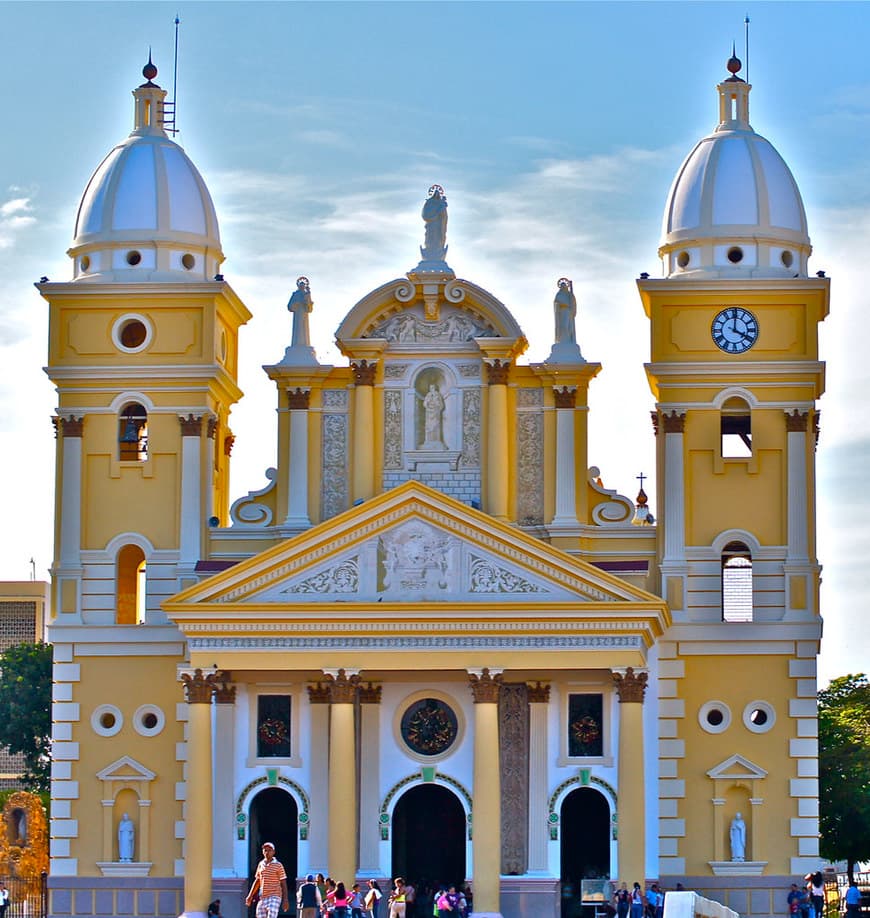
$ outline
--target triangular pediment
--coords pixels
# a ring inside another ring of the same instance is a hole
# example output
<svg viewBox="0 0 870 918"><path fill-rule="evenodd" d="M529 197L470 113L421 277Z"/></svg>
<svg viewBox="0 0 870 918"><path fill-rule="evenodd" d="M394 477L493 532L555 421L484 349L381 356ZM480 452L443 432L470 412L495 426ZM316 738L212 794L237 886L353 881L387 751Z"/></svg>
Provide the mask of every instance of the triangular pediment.
<svg viewBox="0 0 870 918"><path fill-rule="evenodd" d="M98 779L106 781L129 781L134 780L143 781L153 781L156 774L132 758L125 755L96 773Z"/></svg>
<svg viewBox="0 0 870 918"><path fill-rule="evenodd" d="M325 522L180 594L169 606L223 603L238 605L277 606L323 602L362 603L460 602L464 605L476 603L638 603L660 607L662 601L620 579L418 482L408 482Z"/></svg>
<svg viewBox="0 0 870 918"><path fill-rule="evenodd" d="M708 771L708 776L714 779L740 779L745 780L765 778L769 772L738 754L734 754Z"/></svg>

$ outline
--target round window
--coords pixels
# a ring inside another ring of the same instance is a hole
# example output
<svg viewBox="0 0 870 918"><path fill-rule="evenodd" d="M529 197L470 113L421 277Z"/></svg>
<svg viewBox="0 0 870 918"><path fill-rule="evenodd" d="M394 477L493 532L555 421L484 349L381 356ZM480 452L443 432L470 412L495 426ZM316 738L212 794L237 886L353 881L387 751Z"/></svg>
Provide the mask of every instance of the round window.
<svg viewBox="0 0 870 918"><path fill-rule="evenodd" d="M742 248L734 246L727 251L727 257L730 262L734 264L738 264L743 260L744 254Z"/></svg>
<svg viewBox="0 0 870 918"><path fill-rule="evenodd" d="M107 737L116 735L121 729L123 725L123 716L119 708L114 705L108 704L102 704L93 710L90 720L92 728L98 735Z"/></svg>
<svg viewBox="0 0 870 918"><path fill-rule="evenodd" d="M82 272L86 272L89 270L91 262L89 256L85 255L80 258L80 268Z"/></svg>
<svg viewBox="0 0 870 918"><path fill-rule="evenodd" d="M788 250L783 250L780 257L782 263L784 267L789 268L793 265L794 259L793 253Z"/></svg>
<svg viewBox="0 0 870 918"><path fill-rule="evenodd" d="M456 714L448 704L438 698L421 698L410 705L403 714L400 727L402 739L413 752L425 756L434 756L445 752L452 746L458 734L458 723Z"/></svg>
<svg viewBox="0 0 870 918"><path fill-rule="evenodd" d="M147 330L144 324L138 320L130 320L123 325L120 331L119 338L121 343L125 348L132 349L140 347L144 342L147 336Z"/></svg>
<svg viewBox="0 0 870 918"><path fill-rule="evenodd" d="M769 731L774 726L776 719L776 711L768 702L756 700L751 702L744 708L743 715L743 722L747 729L754 733L764 733Z"/></svg>
<svg viewBox="0 0 870 918"><path fill-rule="evenodd" d="M710 701L700 707L698 714L699 725L707 732L715 734L724 732L730 725L731 719L731 712L727 705L720 701Z"/></svg>
<svg viewBox="0 0 870 918"><path fill-rule="evenodd" d="M679 267L685 269L689 265L690 261L690 254L686 251L681 251L677 257L677 263Z"/></svg>
<svg viewBox="0 0 870 918"><path fill-rule="evenodd" d="M161 708L155 705L147 704L139 707L133 716L133 723L135 731L143 736L153 736L159 734L165 725L165 717Z"/></svg>
<svg viewBox="0 0 870 918"><path fill-rule="evenodd" d="M111 332L112 340L117 348L128 353L139 353L151 344L153 337L153 328L151 322L144 316L136 314L126 314L120 316L114 321Z"/></svg>
<svg viewBox="0 0 870 918"><path fill-rule="evenodd" d="M132 250L127 253L126 258L128 265L133 266L138 265L141 261L141 253L136 250Z"/></svg>
<svg viewBox="0 0 870 918"><path fill-rule="evenodd" d="M190 253L186 253L181 257L181 261L183 268L189 271L193 269L195 265L195 257Z"/></svg>

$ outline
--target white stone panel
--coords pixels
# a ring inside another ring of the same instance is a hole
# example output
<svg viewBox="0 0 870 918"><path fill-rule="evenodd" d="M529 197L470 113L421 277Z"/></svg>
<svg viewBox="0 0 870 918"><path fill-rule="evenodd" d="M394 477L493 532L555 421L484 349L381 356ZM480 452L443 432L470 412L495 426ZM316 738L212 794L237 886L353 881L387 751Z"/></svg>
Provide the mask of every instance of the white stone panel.
<svg viewBox="0 0 870 918"><path fill-rule="evenodd" d="M177 839L186 839L186 824L184 820L176 820L175 823L175 833L174 837Z"/></svg>
<svg viewBox="0 0 870 918"><path fill-rule="evenodd" d="M68 857L70 854L70 842L68 838L52 838L50 841L50 854L52 858L57 857Z"/></svg>
<svg viewBox="0 0 870 918"><path fill-rule="evenodd" d="M792 837L805 836L818 836L819 830L818 820L813 818L792 818L790 821L790 833Z"/></svg>
<svg viewBox="0 0 870 918"><path fill-rule="evenodd" d="M670 818L659 818L659 833L660 837L684 837L686 833L684 819Z"/></svg>
<svg viewBox="0 0 870 918"><path fill-rule="evenodd" d="M54 800L51 805L52 817L60 819L69 818L71 814L71 802L68 800Z"/></svg>
<svg viewBox="0 0 870 918"><path fill-rule="evenodd" d="M708 141L702 141L688 157L675 182L675 192L671 206L665 216L664 234L676 230L697 226L701 221L701 193L704 186L703 179L713 144Z"/></svg>
<svg viewBox="0 0 870 918"><path fill-rule="evenodd" d="M64 702L60 703L56 703L52 705L52 719L55 723L56 721L77 722L80 720L80 707L79 703Z"/></svg>
<svg viewBox="0 0 870 918"><path fill-rule="evenodd" d="M678 839L674 838L665 838L659 840L659 853L660 857L675 857L678 853Z"/></svg>
<svg viewBox="0 0 870 918"><path fill-rule="evenodd" d="M789 741L789 755L793 758L804 758L809 757L816 758L818 755L818 743L816 739L793 739Z"/></svg>
<svg viewBox="0 0 870 918"><path fill-rule="evenodd" d="M818 778L818 759L797 759L797 774L799 778Z"/></svg>
<svg viewBox="0 0 870 918"><path fill-rule="evenodd" d="M186 782L176 782L175 787L175 801L186 801Z"/></svg>
<svg viewBox="0 0 870 918"><path fill-rule="evenodd" d="M810 699L790 699L789 706L789 716L794 717L815 717L817 713L817 703L815 697Z"/></svg>
<svg viewBox="0 0 870 918"><path fill-rule="evenodd" d="M71 740L72 734L73 724L66 722L62 723L57 723L53 724L52 735L55 741Z"/></svg>
<svg viewBox="0 0 870 918"><path fill-rule="evenodd" d="M819 815L819 802L817 799L807 798L802 798L798 800L798 815L805 818L818 817Z"/></svg>
<svg viewBox="0 0 870 918"><path fill-rule="evenodd" d="M685 858L679 857L659 857L659 863L660 873L667 875L684 875L686 871Z"/></svg>
<svg viewBox="0 0 870 918"><path fill-rule="evenodd" d="M748 147L747 139L741 135L737 135L732 138L721 139L718 144L719 157L715 174L712 220L714 224L735 224L750 225L758 223L758 195L754 170Z"/></svg>
<svg viewBox="0 0 870 918"><path fill-rule="evenodd" d="M818 737L818 721L815 719L803 719L796 722L796 732L799 737Z"/></svg>
<svg viewBox="0 0 870 918"><path fill-rule="evenodd" d="M66 662L62 663L55 661L52 678L56 682L76 682L80 681L80 664Z"/></svg>
<svg viewBox="0 0 870 918"><path fill-rule="evenodd" d="M51 770L52 784L56 781L65 781L71 778L72 772L72 763L69 761L60 761L56 759L52 761Z"/></svg>
<svg viewBox="0 0 870 918"><path fill-rule="evenodd" d="M659 798L681 798L685 797L685 781L677 779L666 779L658 781L659 793Z"/></svg>
<svg viewBox="0 0 870 918"><path fill-rule="evenodd" d="M798 641L796 646L795 655L802 658L812 658L814 663L817 656L818 650L818 643L814 641Z"/></svg>
<svg viewBox="0 0 870 918"><path fill-rule="evenodd" d="M685 740L659 740L659 758L685 758Z"/></svg>
<svg viewBox="0 0 870 918"><path fill-rule="evenodd" d="M52 877L67 876L78 876L78 863L77 858L60 858L52 857L50 870Z"/></svg>
<svg viewBox="0 0 870 918"><path fill-rule="evenodd" d="M819 837L804 837L798 839L798 851L801 856L819 856Z"/></svg>
<svg viewBox="0 0 870 918"><path fill-rule="evenodd" d="M676 659L677 655L677 646L676 642L670 641L662 641L657 644L659 655L659 666L661 667L664 660Z"/></svg>
<svg viewBox="0 0 870 918"><path fill-rule="evenodd" d="M171 205L170 214L170 223L173 230L205 235L207 231L205 214L203 208L203 197L188 160L176 147L162 144L161 149L164 161Z"/></svg>
<svg viewBox="0 0 870 918"><path fill-rule="evenodd" d="M178 702L176 705L176 721L183 722L187 722L189 718L188 702Z"/></svg>
<svg viewBox="0 0 870 918"><path fill-rule="evenodd" d="M660 818L672 819L677 818L678 812L678 799L666 799L659 802L659 812Z"/></svg>
<svg viewBox="0 0 870 918"><path fill-rule="evenodd" d="M55 643L53 646L53 655L54 669L56 670L58 665L72 662L73 658L73 648L71 644L63 643Z"/></svg>
<svg viewBox="0 0 870 918"><path fill-rule="evenodd" d="M815 679L801 679L797 681L795 691L796 696L800 698L806 698L810 697L815 699L817 695L817 684Z"/></svg>
<svg viewBox="0 0 870 918"><path fill-rule="evenodd" d="M815 658L812 659L794 659L789 661L789 676L793 678L815 678L817 674L817 662Z"/></svg>
<svg viewBox="0 0 870 918"><path fill-rule="evenodd" d="M789 788L790 796L795 798L806 797L818 798L818 780L806 778L798 778L789 780Z"/></svg>
<svg viewBox="0 0 870 918"><path fill-rule="evenodd" d="M677 761L672 759L668 759L659 761L659 775L663 778L673 778L677 776L678 772L677 765Z"/></svg>
<svg viewBox="0 0 870 918"><path fill-rule="evenodd" d="M785 162L768 143L756 141L753 146L761 161L767 188L770 213L770 222L773 226L782 227L800 232L804 226L804 216L794 180Z"/></svg>
<svg viewBox="0 0 870 918"><path fill-rule="evenodd" d="M685 716L685 701L682 699L662 699L660 695L659 704L659 716L663 718L667 717L674 718L681 718Z"/></svg>
<svg viewBox="0 0 870 918"><path fill-rule="evenodd" d="M73 694L73 685L69 683L55 683L52 687L52 700L55 702L68 702L72 700Z"/></svg>
<svg viewBox="0 0 870 918"><path fill-rule="evenodd" d="M52 760L56 762L64 760L69 761L75 761L79 759L79 742L65 742L55 739L52 745Z"/></svg>
<svg viewBox="0 0 870 918"><path fill-rule="evenodd" d="M669 679L677 679L684 678L685 674L685 661L681 660L663 660L659 662L659 675L660 679L664 678Z"/></svg>
<svg viewBox="0 0 870 918"><path fill-rule="evenodd" d="M674 739L677 735L678 722L674 720L658 720L658 735L660 739Z"/></svg>
<svg viewBox="0 0 870 918"><path fill-rule="evenodd" d="M672 698L677 696L677 684L676 680L662 679L658 683L658 695L659 699Z"/></svg>
<svg viewBox="0 0 870 918"><path fill-rule="evenodd" d="M72 819L59 819L53 818L51 821L51 835L55 838L74 838L78 837L78 820Z"/></svg>
<svg viewBox="0 0 870 918"><path fill-rule="evenodd" d="M188 744L185 742L179 742L175 744L176 750L175 757L176 761L186 762L188 758Z"/></svg>

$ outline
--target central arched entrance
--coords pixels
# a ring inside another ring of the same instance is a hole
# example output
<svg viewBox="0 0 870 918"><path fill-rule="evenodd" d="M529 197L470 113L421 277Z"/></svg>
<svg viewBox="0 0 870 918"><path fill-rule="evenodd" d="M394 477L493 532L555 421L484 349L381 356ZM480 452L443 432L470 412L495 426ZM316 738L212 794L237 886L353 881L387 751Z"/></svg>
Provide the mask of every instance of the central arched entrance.
<svg viewBox="0 0 870 918"><path fill-rule="evenodd" d="M263 843L270 840L276 847L276 857L282 864L288 877L288 890L294 890L297 876L298 845L297 838L298 808L295 800L290 794L278 787L268 787L257 794L251 802L249 812L249 829L248 838L249 882L253 881L257 865L262 858L261 849ZM295 896L291 894L291 904L295 903Z"/></svg>
<svg viewBox="0 0 870 918"><path fill-rule="evenodd" d="M583 912L581 904L582 879L610 878L610 809L607 799L598 791L588 787L580 787L568 794L562 803L560 816L561 838L560 846L562 894L561 918L581 918Z"/></svg>
<svg viewBox="0 0 870 918"><path fill-rule="evenodd" d="M466 816L460 801L448 788L432 783L427 783L412 788L405 792L395 806L392 817L392 859L393 875L408 878L417 885L424 881L436 886L440 883L460 885L466 878Z"/></svg>

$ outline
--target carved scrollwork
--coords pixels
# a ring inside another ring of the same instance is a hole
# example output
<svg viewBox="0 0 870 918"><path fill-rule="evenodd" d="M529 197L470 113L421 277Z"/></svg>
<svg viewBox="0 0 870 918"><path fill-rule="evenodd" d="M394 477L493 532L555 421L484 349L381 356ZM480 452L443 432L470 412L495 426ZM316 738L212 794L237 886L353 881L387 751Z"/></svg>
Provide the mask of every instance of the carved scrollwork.
<svg viewBox="0 0 870 918"><path fill-rule="evenodd" d="M259 498L263 497L275 488L277 479L277 470L269 467L264 474L270 482L262 489L248 492L247 496L237 499L230 508L230 517L234 524L253 526L267 526L271 524L273 517L273 511L267 504L259 502Z"/></svg>
<svg viewBox="0 0 870 918"><path fill-rule="evenodd" d="M466 295L463 281L459 279L454 279L445 284L443 292L445 299L453 303L458 303L463 301Z"/></svg>
<svg viewBox="0 0 870 918"><path fill-rule="evenodd" d="M311 576L289 587L285 592L298 594L313 593L319 594L334 593L345 594L358 592L359 584L359 568L357 558L352 558Z"/></svg>
<svg viewBox="0 0 870 918"><path fill-rule="evenodd" d="M495 564L488 559L473 557L471 561L469 590L473 593L532 593L547 592L544 588L527 580L520 576Z"/></svg>
<svg viewBox="0 0 870 918"><path fill-rule="evenodd" d="M417 292L416 287L411 281L403 281L398 284L394 291L394 295L397 301L404 303L408 303L415 299Z"/></svg>

